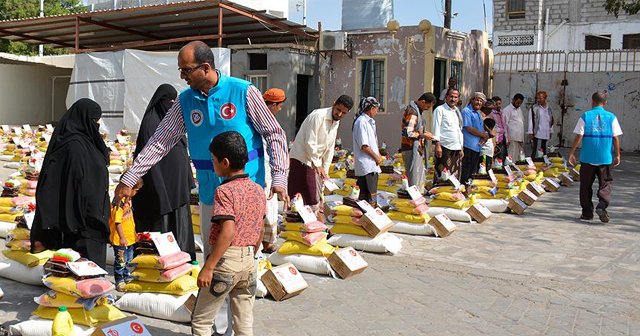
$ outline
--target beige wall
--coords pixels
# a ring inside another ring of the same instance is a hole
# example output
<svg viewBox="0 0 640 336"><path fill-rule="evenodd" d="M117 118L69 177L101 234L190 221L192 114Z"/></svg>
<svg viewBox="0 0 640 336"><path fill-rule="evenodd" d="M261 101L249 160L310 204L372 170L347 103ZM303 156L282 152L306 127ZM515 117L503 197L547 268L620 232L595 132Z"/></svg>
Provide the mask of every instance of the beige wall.
<svg viewBox="0 0 640 336"><path fill-rule="evenodd" d="M52 76L71 76L71 69L58 68L39 64L0 64L0 100L1 104L0 111L0 124L44 124L58 119L66 111L65 100L69 82L69 78L60 78L55 80L54 101L54 118L52 118Z"/></svg>
<svg viewBox="0 0 640 336"><path fill-rule="evenodd" d="M359 86L360 64L362 59L373 58L385 60L384 111L376 118L379 142L386 142L390 151L399 149L402 110L409 100L416 99L423 93L433 91L434 58L447 59L447 75L450 70L450 60L463 61L463 66L461 87L463 96L468 97L471 91L489 91L490 84L489 77L490 62L492 53L488 47L487 34L480 31L473 31L455 38L445 32L443 28L435 27L428 33L426 47L422 34L416 26L400 28L393 38L389 32L385 31L362 33L349 33L349 37L353 44L353 52L352 57L341 51L326 52L320 59L321 87L320 97L323 106L329 106L340 94L347 94L353 97L356 105L349 115L344 118L338 133L347 148L351 148L352 139L351 127L359 96ZM430 111L426 117L430 121Z"/></svg>
<svg viewBox="0 0 640 336"><path fill-rule="evenodd" d="M274 45L270 46L259 46L247 47L231 46L232 51L231 62L231 75L245 80L250 75L267 76L267 88L280 88L285 91L286 101L283 105L283 109L276 116L277 120L285 131L288 139L292 140L296 133L297 97L297 75L304 75L311 76L307 95L308 107L305 115L319 106L318 96L314 93L318 92L317 64L317 55L307 48L288 45L279 46ZM267 55L267 70L249 70L249 53L263 53Z"/></svg>

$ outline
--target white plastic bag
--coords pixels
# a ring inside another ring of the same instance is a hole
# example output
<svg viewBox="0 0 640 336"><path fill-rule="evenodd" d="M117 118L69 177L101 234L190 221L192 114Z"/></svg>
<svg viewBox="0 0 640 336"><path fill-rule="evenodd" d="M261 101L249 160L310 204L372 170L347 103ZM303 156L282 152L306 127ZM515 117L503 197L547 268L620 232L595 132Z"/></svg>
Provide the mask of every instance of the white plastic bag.
<svg viewBox="0 0 640 336"><path fill-rule="evenodd" d="M124 170L123 166L117 166L113 165L112 167L111 164L108 168L108 172L111 174L121 174Z"/></svg>
<svg viewBox="0 0 640 336"><path fill-rule="evenodd" d="M123 311L139 314L165 320L177 322L191 322L191 313L184 305L190 295L197 295L197 291L180 296L157 293L125 293L114 305Z"/></svg>
<svg viewBox="0 0 640 336"><path fill-rule="evenodd" d="M465 208L465 210L450 208L440 207L429 207L428 213L432 218L440 214L445 214L453 221L463 222L470 223L472 220L471 216L467 213Z"/></svg>
<svg viewBox="0 0 640 336"><path fill-rule="evenodd" d="M493 213L503 213L508 211L508 206L507 208L508 203L506 200L502 199L478 199L477 201L482 204L486 207Z"/></svg>
<svg viewBox="0 0 640 336"><path fill-rule="evenodd" d="M34 336L52 336L51 332L53 320L48 320L33 316L29 320L18 323L9 327L9 335ZM91 328L78 324L74 324L73 328L76 336L89 336L94 332L95 328Z"/></svg>
<svg viewBox="0 0 640 336"><path fill-rule="evenodd" d="M14 260L8 259L3 256L0 262L0 276L8 279L27 284L39 286L43 286L42 279L44 272L44 268L42 264L34 267L28 267Z"/></svg>
<svg viewBox="0 0 640 336"><path fill-rule="evenodd" d="M275 196L270 199L267 199L266 208L265 220L270 224L274 226L277 226L278 220L278 198L276 194Z"/></svg>
<svg viewBox="0 0 640 336"><path fill-rule="evenodd" d="M109 265L113 266L114 265L115 257L113 249L114 248L110 245L107 246L106 259L106 264Z"/></svg>
<svg viewBox="0 0 640 336"><path fill-rule="evenodd" d="M348 234L334 234L328 241L328 243L335 246L342 247L350 246L357 250L362 251L378 253L386 253L395 254L401 250L402 246L402 239L388 232L380 235L374 238L360 236Z"/></svg>
<svg viewBox="0 0 640 336"><path fill-rule="evenodd" d="M0 221L0 237L5 238L7 237L8 232L16 228L16 223L12 223L8 222Z"/></svg>
<svg viewBox="0 0 640 336"><path fill-rule="evenodd" d="M424 224L412 223L401 221L393 221L394 225L389 231L391 232L407 234L413 235L434 236L436 235L434 228L428 224Z"/></svg>
<svg viewBox="0 0 640 336"><path fill-rule="evenodd" d="M276 266L291 262L300 272L334 276L333 270L328 262L326 257L320 256L315 256L299 254L285 255L280 254L277 252L273 252L268 258L272 265Z"/></svg>
<svg viewBox="0 0 640 336"><path fill-rule="evenodd" d="M202 239L200 234L194 234L194 239L196 250L203 251L204 251L203 246L203 244ZM205 257L206 259L206 256Z"/></svg>

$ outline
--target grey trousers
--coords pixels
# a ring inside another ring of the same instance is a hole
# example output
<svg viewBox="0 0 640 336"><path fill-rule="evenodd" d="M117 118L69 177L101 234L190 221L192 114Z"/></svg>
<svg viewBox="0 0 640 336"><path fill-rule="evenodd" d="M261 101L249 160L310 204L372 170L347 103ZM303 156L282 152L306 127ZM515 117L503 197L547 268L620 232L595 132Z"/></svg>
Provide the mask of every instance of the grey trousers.
<svg viewBox="0 0 640 336"><path fill-rule="evenodd" d="M422 194L424 191L425 165L424 157L418 152L417 148L415 146L413 150L402 151L402 155L405 167L405 174L407 177L410 186L415 185Z"/></svg>

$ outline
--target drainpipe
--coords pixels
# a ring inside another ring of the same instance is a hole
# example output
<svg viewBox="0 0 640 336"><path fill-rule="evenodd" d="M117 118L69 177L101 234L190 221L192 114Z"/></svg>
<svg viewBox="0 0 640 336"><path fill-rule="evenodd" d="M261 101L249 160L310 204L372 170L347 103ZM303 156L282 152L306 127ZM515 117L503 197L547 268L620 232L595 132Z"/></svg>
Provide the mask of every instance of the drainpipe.
<svg viewBox="0 0 640 336"><path fill-rule="evenodd" d="M537 36L537 41L536 52L537 50L536 59L536 68L539 72L540 68L541 56L540 52L542 51L543 41L544 38L542 25L547 23L545 21L543 24L543 1L540 1L539 8L538 7Z"/></svg>
<svg viewBox="0 0 640 336"><path fill-rule="evenodd" d="M544 29L543 42L544 47L543 50L548 50L548 37L549 37L548 33L549 25L549 20L550 10L548 7L546 10L544 25ZM542 72L546 72L546 57L543 58L542 68Z"/></svg>

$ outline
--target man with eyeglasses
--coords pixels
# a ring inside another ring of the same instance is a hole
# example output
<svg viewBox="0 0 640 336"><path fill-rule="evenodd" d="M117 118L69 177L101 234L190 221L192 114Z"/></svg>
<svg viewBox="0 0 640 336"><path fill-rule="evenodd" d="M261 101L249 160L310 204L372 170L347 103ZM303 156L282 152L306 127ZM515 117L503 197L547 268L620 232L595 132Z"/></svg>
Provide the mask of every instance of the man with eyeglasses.
<svg viewBox="0 0 640 336"><path fill-rule="evenodd" d="M208 149L213 137L226 131L234 130L241 134L246 142L249 159L245 167L245 171L251 179L264 187L265 179L264 151L262 147L262 137L266 140L272 178L270 198L277 194L287 209L289 201L287 186L288 156L285 133L265 104L260 91L249 82L222 74L215 69L213 52L205 43L200 41L193 41L184 46L178 54L178 64L181 78L190 86L180 93L178 98L145 147L139 154L131 167L122 177L115 191L115 199L130 198L133 186L151 167L163 158L185 133L187 133L190 156L196 169L196 176L198 180L201 211L201 233L205 258L212 252L211 247L207 244L212 225L207 214L212 214L213 194L222 181L214 172L212 159ZM192 320L193 335L211 335L211 318ZM217 333L222 330L216 325Z"/></svg>

